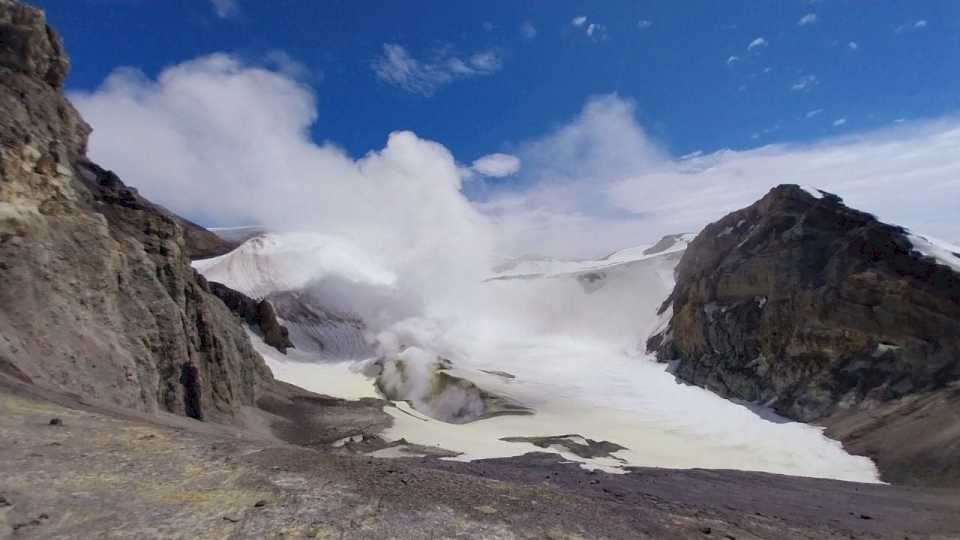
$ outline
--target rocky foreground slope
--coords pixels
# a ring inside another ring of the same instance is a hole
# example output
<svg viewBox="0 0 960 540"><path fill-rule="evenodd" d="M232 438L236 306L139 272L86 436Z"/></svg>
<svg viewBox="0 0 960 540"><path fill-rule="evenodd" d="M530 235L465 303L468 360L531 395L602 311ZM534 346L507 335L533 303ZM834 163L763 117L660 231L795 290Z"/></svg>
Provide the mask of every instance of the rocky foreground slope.
<svg viewBox="0 0 960 540"><path fill-rule="evenodd" d="M904 229L880 222L871 215L847 207L835 196L784 184L775 188L759 201L708 226L692 241L676 269L677 285L662 310L673 310L668 328L647 342L662 361L674 361L675 376L729 397L767 405L791 419L822 422L853 451L874 456L886 480L902 482L956 485L960 480L960 306L960 274L942 261L920 254Z"/></svg>

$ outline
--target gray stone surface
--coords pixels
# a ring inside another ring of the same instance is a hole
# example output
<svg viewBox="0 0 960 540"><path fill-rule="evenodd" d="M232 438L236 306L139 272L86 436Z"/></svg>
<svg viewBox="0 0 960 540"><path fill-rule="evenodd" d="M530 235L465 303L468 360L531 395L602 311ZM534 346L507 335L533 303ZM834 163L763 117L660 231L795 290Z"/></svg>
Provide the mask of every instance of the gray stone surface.
<svg viewBox="0 0 960 540"><path fill-rule="evenodd" d="M860 411L869 416L872 410L900 399L938 392L943 398L956 393L955 384L960 377L960 274L915 252L902 229L879 222L871 215L846 207L838 197L826 193L818 198L797 186L778 186L756 203L707 226L688 247L676 269L677 285L662 310L673 309L669 327L647 343L662 361L671 361L677 378L711 389L721 395L772 406L779 414L803 421L822 421ZM898 481L960 483L960 437L944 441L949 451L914 456L925 462L922 480L896 474ZM940 434L931 432L922 440L908 441L893 433L886 441L890 450L906 443L927 446ZM890 424L876 416L874 427L883 430ZM888 449L859 450L877 457ZM944 408L952 426L960 421ZM928 424L937 419L914 418Z"/></svg>
<svg viewBox="0 0 960 540"><path fill-rule="evenodd" d="M273 378L233 315L205 287L190 266L181 229L177 222L111 173L86 160L85 149L90 129L60 92L68 64L57 34L47 26L40 11L6 0L0 6L0 266L0 371L37 384L146 411L168 411L200 418L232 421L239 407L254 404L257 385L270 383Z"/></svg>

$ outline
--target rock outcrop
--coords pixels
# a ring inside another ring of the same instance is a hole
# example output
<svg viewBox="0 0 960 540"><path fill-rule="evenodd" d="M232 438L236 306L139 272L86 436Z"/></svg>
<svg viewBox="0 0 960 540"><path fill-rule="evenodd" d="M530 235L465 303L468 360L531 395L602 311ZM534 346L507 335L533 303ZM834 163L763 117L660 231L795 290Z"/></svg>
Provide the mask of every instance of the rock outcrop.
<svg viewBox="0 0 960 540"><path fill-rule="evenodd" d="M779 413L792 419L830 423L828 419L880 407L911 396L954 392L960 376L960 274L915 250L904 229L882 223L870 215L845 206L837 196L788 185L776 187L758 202L706 227L690 244L676 270L677 285L660 311L673 310L668 327L647 342L660 360L674 362L675 376L725 396L772 406ZM959 473L942 455L932 470L945 467ZM953 441L952 457L960 457L960 442ZM881 450L859 449L876 456Z"/></svg>
<svg viewBox="0 0 960 540"><path fill-rule="evenodd" d="M241 406L255 404L257 387L273 378L236 319L191 268L181 226L170 213L150 203L112 173L86 159L87 138L91 130L62 94L62 86L69 64L58 35L46 24L42 12L10 0L0 0L0 155L0 307L0 372L39 385L143 411L164 410L201 419L232 421Z"/></svg>
<svg viewBox="0 0 960 540"><path fill-rule="evenodd" d="M159 209L165 212L180 226L185 241L185 253L191 260L209 258L226 254L240 245L242 241L232 241L222 237L209 230L166 209L158 206Z"/></svg>
<svg viewBox="0 0 960 540"><path fill-rule="evenodd" d="M295 348L290 339L288 329L279 322L276 311L271 303L266 299L257 300L217 282L208 282L210 291L224 302L229 309L252 327L259 331L265 343L285 354L288 348Z"/></svg>

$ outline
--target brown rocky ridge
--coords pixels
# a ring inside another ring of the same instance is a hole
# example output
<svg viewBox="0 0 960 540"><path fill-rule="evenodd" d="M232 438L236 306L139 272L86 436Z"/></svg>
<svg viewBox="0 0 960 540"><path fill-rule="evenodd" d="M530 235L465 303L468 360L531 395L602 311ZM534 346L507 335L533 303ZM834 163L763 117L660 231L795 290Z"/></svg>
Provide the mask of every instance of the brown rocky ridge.
<svg viewBox="0 0 960 540"><path fill-rule="evenodd" d="M707 226L690 244L676 269L676 287L660 311L672 311L668 327L647 342L660 360L674 362L673 371L679 379L708 388L724 396L768 406L787 418L824 424L853 451L875 457L885 479L901 482L958 485L960 476L960 273L916 251L904 229L878 221L874 216L848 207L835 195L807 191L794 185L781 185L754 204Z"/></svg>

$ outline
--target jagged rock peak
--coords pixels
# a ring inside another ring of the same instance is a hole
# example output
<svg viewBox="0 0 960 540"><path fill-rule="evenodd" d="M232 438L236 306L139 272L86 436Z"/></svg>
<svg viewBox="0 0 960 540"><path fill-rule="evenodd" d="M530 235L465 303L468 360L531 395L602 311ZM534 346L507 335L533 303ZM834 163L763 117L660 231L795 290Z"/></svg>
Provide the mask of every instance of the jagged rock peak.
<svg viewBox="0 0 960 540"><path fill-rule="evenodd" d="M70 65L59 36L47 25L43 13L13 0L0 0L0 32L3 36L0 46L0 66L14 70L43 81L56 89L61 89Z"/></svg>
<svg viewBox="0 0 960 540"><path fill-rule="evenodd" d="M677 360L677 376L729 396L773 405L781 414L808 421L830 414L837 408L867 400L887 400L925 389L931 389L960 378L960 275L917 252L903 228L881 223L873 215L846 207L838 196L792 185L777 186L754 204L707 226L690 244L676 269L677 285L662 309L673 308L668 329L649 343L662 360Z"/></svg>

